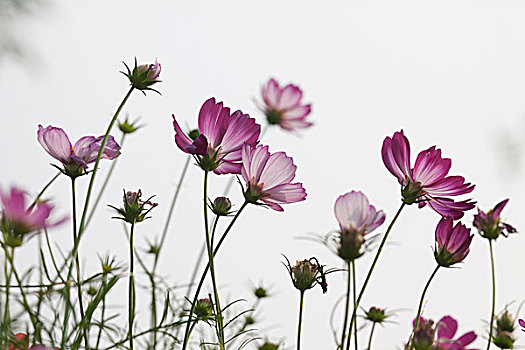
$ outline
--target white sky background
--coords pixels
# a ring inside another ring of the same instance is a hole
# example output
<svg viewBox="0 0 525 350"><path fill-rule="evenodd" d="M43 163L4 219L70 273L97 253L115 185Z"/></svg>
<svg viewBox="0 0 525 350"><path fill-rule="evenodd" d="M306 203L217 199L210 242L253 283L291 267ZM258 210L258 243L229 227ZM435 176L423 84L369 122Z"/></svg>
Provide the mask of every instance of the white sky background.
<svg viewBox="0 0 525 350"><path fill-rule="evenodd" d="M376 207L386 210L388 223L400 203L398 183L381 162L380 149L384 138L403 128L411 143L413 161L418 151L437 144L453 162L451 174L460 174L477 185L473 196L485 210L507 197L512 198L503 215L519 229L525 224L521 209L525 206L522 165L525 100L525 3L521 1L355 1L345 2L266 1L262 3L239 1L204 2L106 1L51 3L13 29L30 53L22 62L6 61L0 68L1 122L1 186L16 184L35 194L54 174L53 161L36 141L37 124L62 126L74 141L85 135L101 135L128 87L126 79L119 72L122 60L131 64L134 56L144 63L158 58L162 65L162 96L134 94L124 110L133 118L140 116L147 127L127 138L116 172L102 202L120 206L123 189L142 189L145 196L156 193L159 204L149 222L137 226L136 240L138 248L160 233L185 156L174 144L171 114L176 114L183 125L196 126L198 108L211 96L264 122L252 99L259 96L260 85L270 77L299 84L305 92L305 100L312 103L315 126L298 137L272 127L263 139L273 151L283 150L293 157L298 168L296 180L303 182L308 194L306 202L286 206L284 214L249 206L216 260L222 298L250 298L249 286L263 280L275 296L262 303L263 333L273 340L285 338L287 347L294 347L296 334L298 295L280 261L282 252L292 260L316 256L327 266L341 266L338 258L316 243L295 239L310 233L323 234L338 227L332 209L337 196L353 189L364 191ZM401 213L361 305L409 309L397 314L396 323L376 331L374 349L394 349L407 339L424 284L435 265L432 250L435 226L440 218L434 211L411 206ZM424 315L436 319L449 314L459 319L459 334L474 329L479 335L485 330L491 304L488 243L476 235L468 257L460 269L441 269L430 288ZM203 241L201 213L202 170L191 166L177 206L161 262L161 273L184 284ZM328 322L331 308L345 289L344 274L329 275L329 293L323 296L318 287L306 294L302 346L306 350L335 348ZM496 243L498 291L497 311L513 300L512 312L524 297L523 236L517 235ZM98 268L97 253L111 252L127 262L127 245L119 222L110 219L111 211L102 205L80 248L86 274ZM57 213L70 213L69 182L63 177L46 193L57 201ZM70 224L51 233L65 248L70 244ZM18 261L37 261L34 244L20 249ZM219 195L226 181L224 177L212 176L211 195ZM364 277L374 254L368 254L357 262L358 274ZM100 185L110 162L104 161L96 183ZM127 280L121 280L119 292L126 296ZM474 346L481 348L487 343L480 335ZM88 177L77 180L81 190L88 184ZM361 335L362 349L368 336L368 327ZM240 192L236 190L231 198L240 205ZM141 313L144 323L150 322L145 309ZM467 224L471 223L473 211L464 217ZM150 302L145 294L139 304Z"/></svg>

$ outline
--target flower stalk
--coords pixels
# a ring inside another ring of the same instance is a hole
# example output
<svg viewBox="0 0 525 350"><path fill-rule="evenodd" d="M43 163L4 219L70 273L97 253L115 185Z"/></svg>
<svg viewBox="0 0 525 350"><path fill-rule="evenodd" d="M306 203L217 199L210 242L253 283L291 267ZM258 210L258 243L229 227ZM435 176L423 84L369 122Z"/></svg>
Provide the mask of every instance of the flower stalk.
<svg viewBox="0 0 525 350"><path fill-rule="evenodd" d="M298 325L297 344L297 350L300 350L301 346L301 335L302 321L303 311L304 295L305 291L304 290L300 290L300 299L299 314Z"/></svg>
<svg viewBox="0 0 525 350"><path fill-rule="evenodd" d="M495 268L493 248L492 239L488 239L489 243L489 247L491 260L492 282L492 301L491 318L489 328L489 336L487 346L487 350L489 350L492 342L493 336L493 329L495 314L496 292L496 285Z"/></svg>

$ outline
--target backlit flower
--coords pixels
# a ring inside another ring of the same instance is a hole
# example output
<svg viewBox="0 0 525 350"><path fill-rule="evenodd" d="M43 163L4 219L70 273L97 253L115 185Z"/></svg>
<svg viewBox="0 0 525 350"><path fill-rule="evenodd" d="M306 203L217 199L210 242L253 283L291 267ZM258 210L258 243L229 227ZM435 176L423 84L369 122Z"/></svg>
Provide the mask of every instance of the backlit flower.
<svg viewBox="0 0 525 350"><path fill-rule="evenodd" d="M382 155L383 161L388 170L397 178L402 187L402 194L404 203L409 204L418 203L420 208L428 204L442 216L450 216L457 220L464 215L464 211L472 209L475 203L470 200L465 200L456 202L449 197L470 193L475 186L465 182L464 178L460 176L447 176L451 166L451 159L441 157L441 150L433 146L419 153L413 168L411 167L409 142L402 130L391 137L385 138L382 148Z"/></svg>
<svg viewBox="0 0 525 350"><path fill-rule="evenodd" d="M255 147L245 144L242 150L242 166L241 173L247 187L244 193L244 197L249 203L256 204L261 202L273 209L279 211L283 211L281 204L293 203L305 200L306 196L306 192L301 183L294 183L290 182L295 178L296 168L292 158L287 156L284 152L270 153L267 146L259 145Z"/></svg>
<svg viewBox="0 0 525 350"><path fill-rule="evenodd" d="M63 129L50 126L44 128L39 124L37 135L38 140L46 152L59 161L64 165L64 173L69 176L76 177L85 173L87 165L96 161L104 136L95 137L93 136L86 136L79 139L73 147L70 141ZM101 159L113 159L120 155L120 147L111 135L109 136L102 153Z"/></svg>
<svg viewBox="0 0 525 350"><path fill-rule="evenodd" d="M35 205L28 206L26 203L25 194L23 191L13 186L9 192L0 191L0 200L2 204L2 214L0 222L1 231L4 233L4 237L7 241L5 243L11 246L20 246L24 235L61 224L66 220L65 218L57 222L52 223L48 221L53 206L45 202L39 202Z"/></svg>
<svg viewBox="0 0 525 350"><path fill-rule="evenodd" d="M437 263L441 266L448 267L459 262L463 261L470 251L469 249L473 236L468 228L460 222L457 222L455 226L451 217L445 217L441 219L436 228L435 237L435 248L434 253Z"/></svg>
<svg viewBox="0 0 525 350"><path fill-rule="evenodd" d="M314 124L305 120L311 111L311 104L301 104L302 92L300 88L293 84L289 84L281 88L275 79L271 78L268 82L262 89L262 97L264 105L259 107L265 114L269 124L277 124L284 129L290 131L307 128Z"/></svg>
<svg viewBox="0 0 525 350"><path fill-rule="evenodd" d="M437 348L439 350L469 350L465 347L473 342L474 342L477 336L473 331L471 331L454 340L454 337L457 331L458 325L457 321L450 316L445 316L438 322L437 327L437 337L438 335Z"/></svg>
<svg viewBox="0 0 525 350"><path fill-rule="evenodd" d="M382 210L377 211L374 206L370 204L366 196L361 191L352 191L339 197L336 201L334 209L336 217L340 227L340 232L338 232L338 255L345 260L354 260L362 255L361 247L365 240L365 235L371 232L381 225L385 220L385 214Z"/></svg>
<svg viewBox="0 0 525 350"><path fill-rule="evenodd" d="M149 87L160 82L159 78L161 71L161 65L156 59L154 64L149 64L137 65L137 59L135 58L133 70L130 69L127 64L123 62L125 66L127 71L121 73L128 77L131 86L145 93L145 91L154 91L160 93L156 90Z"/></svg>
<svg viewBox="0 0 525 350"><path fill-rule="evenodd" d="M487 212L483 212L478 207L478 214L474 216L474 220L473 223L483 237L490 239L494 239L498 238L500 234L506 236L511 233L515 233L516 229L512 226L508 224L501 222L500 216L501 212L509 201L509 199L505 199L499 203L492 209Z"/></svg>
<svg viewBox="0 0 525 350"><path fill-rule="evenodd" d="M215 98L210 98L203 105L200 110L198 120L199 135L193 140L184 133L173 115L173 125L176 133L175 137L175 141L177 145L182 151L197 156L199 165L206 171L213 171L218 174L240 174L241 166L241 150L244 143L250 146L254 146L257 142L260 132L260 125L256 123L254 119L243 113L239 110L231 114L229 107L224 107L222 102L216 103Z"/></svg>

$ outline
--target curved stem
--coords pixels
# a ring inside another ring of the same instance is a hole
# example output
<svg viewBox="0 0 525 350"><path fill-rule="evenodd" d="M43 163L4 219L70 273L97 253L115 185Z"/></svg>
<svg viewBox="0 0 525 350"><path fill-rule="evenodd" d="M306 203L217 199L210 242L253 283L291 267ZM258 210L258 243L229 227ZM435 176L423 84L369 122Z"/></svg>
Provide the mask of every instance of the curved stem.
<svg viewBox="0 0 525 350"><path fill-rule="evenodd" d="M84 319L85 315L83 303L80 266L79 257L77 253L74 262L76 266L77 288L78 301L81 319ZM73 243L75 247L78 243L77 229L76 212L76 202L75 179L71 177L72 201L72 211L73 233ZM88 335L83 329L79 330L84 333L84 341L86 349L89 349L88 339Z"/></svg>
<svg viewBox="0 0 525 350"><path fill-rule="evenodd" d="M350 261L347 261L347 288L346 297L345 310L343 326L342 330L341 345L341 349L343 348L345 339L346 337L346 330L348 319L350 301L351 285L351 284Z"/></svg>
<svg viewBox="0 0 525 350"><path fill-rule="evenodd" d="M352 266L352 276L353 282L352 280L353 286L353 300L354 308L357 308L356 303L356 277L355 260L352 260L351 264ZM357 320L355 320L354 327L355 350L358 350L358 346L357 329Z"/></svg>
<svg viewBox="0 0 525 350"><path fill-rule="evenodd" d="M42 189L35 198L30 207L30 208L37 204L41 197L44 193L51 185L62 173L59 171Z"/></svg>
<svg viewBox="0 0 525 350"><path fill-rule="evenodd" d="M489 335L487 347L487 350L489 350L492 340L493 326L495 314L496 292L496 284L494 256L493 250L492 241L493 240L489 239L489 246L491 259L492 279L492 303L491 318L489 331Z"/></svg>
<svg viewBox="0 0 525 350"><path fill-rule="evenodd" d="M413 330L414 334L418 327L421 314L422 308L424 302L424 298L431 282L435 276L441 265L437 265L427 282L424 288L420 301L416 318L415 319L415 325Z"/></svg>
<svg viewBox="0 0 525 350"><path fill-rule="evenodd" d="M355 303L350 324L346 348L348 350L350 349L351 331L356 318L357 309L363 296L373 271L381 253L388 236L393 226L400 214L402 210L406 204L403 202L392 220L381 242L373 262L368 273L362 288L357 299L357 302Z"/></svg>
<svg viewBox="0 0 525 350"><path fill-rule="evenodd" d="M192 301L188 317L188 321L186 324L186 328L184 337L182 350L186 350L189 339L189 335L191 322L191 318L193 314L195 306L197 302L199 295L201 289L208 271L210 267L209 262L203 272L200 280L194 295L193 301ZM224 241L231 229L243 210L249 203L245 201L230 222L228 226L225 231L221 237L214 250L214 257L218 252L220 247Z"/></svg>
<svg viewBox="0 0 525 350"><path fill-rule="evenodd" d="M135 222L131 223L130 238L129 242L130 254L130 273L129 277L128 304L128 330L129 342L130 350L134 349L133 348L133 327L135 304L135 297L134 274L134 246L133 241Z"/></svg>
<svg viewBox="0 0 525 350"><path fill-rule="evenodd" d="M302 318L303 312L304 292L305 291L300 291L300 301L299 316L298 325L297 344L297 350L300 350L301 338Z"/></svg>
<svg viewBox="0 0 525 350"><path fill-rule="evenodd" d="M371 329L368 345L368 349L366 350L371 350L371 347L373 335L375 328L376 324L377 323L373 322Z"/></svg>

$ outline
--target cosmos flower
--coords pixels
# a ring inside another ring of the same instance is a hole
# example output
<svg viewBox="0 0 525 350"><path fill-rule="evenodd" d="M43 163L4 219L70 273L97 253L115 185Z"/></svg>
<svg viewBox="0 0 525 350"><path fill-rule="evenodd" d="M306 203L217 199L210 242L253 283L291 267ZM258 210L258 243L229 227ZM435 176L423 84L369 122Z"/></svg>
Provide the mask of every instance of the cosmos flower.
<svg viewBox="0 0 525 350"><path fill-rule="evenodd" d="M454 340L454 337L457 331L458 325L457 321L450 316L445 316L438 322L437 327L437 334L438 338L437 343L437 350L468 350L466 346L474 342L477 336L473 331L471 331Z"/></svg>
<svg viewBox="0 0 525 350"><path fill-rule="evenodd" d="M276 211L283 211L281 204L293 203L305 200L306 196L306 192L301 183L294 183L290 182L295 178L296 168L292 158L287 156L284 152L270 153L267 146L259 145L255 147L245 144L242 150L242 166L241 173L247 187L244 193L246 201L253 204L263 203Z"/></svg>
<svg viewBox="0 0 525 350"><path fill-rule="evenodd" d="M473 223L483 237L490 239L494 239L498 238L501 233L505 238L508 234L517 232L515 228L508 224L501 222L500 214L510 199L505 199L499 203L492 209L486 212L481 211L478 207L478 214L474 216L474 220Z"/></svg>
<svg viewBox="0 0 525 350"><path fill-rule="evenodd" d="M470 230L459 221L454 227L453 219L450 217L445 217L441 219L436 228L435 237L436 242L434 254L437 262L440 266L448 267L464 260L468 254L473 235L470 235Z"/></svg>
<svg viewBox="0 0 525 350"><path fill-rule="evenodd" d="M73 147L70 141L63 129L50 126L44 128L39 124L37 135L38 140L46 152L59 161L64 165L64 173L69 176L76 177L85 173L88 164L95 162L103 140L104 136L95 137L93 136L86 136L79 139ZM120 147L111 135L109 136L100 159L114 159L120 155Z"/></svg>
<svg viewBox="0 0 525 350"><path fill-rule="evenodd" d="M470 200L466 200L455 202L451 197L469 193L473 190L475 186L465 182L464 178L460 176L447 176L451 166L451 159L441 157L441 150L433 146L426 150L420 152L417 157L413 168L411 167L409 142L402 130L395 133L392 138L386 136L382 148L382 155L383 161L388 170L397 178L402 187L402 194L404 203L409 204L418 203L420 208L427 204L442 216L450 216L457 220L464 215L464 211L474 208L475 203Z"/></svg>
<svg viewBox="0 0 525 350"><path fill-rule="evenodd" d="M244 143L250 146L254 146L257 142L260 132L260 125L256 123L254 119L243 113L239 110L231 114L229 107L224 107L222 102L216 103L215 98L210 98L203 105L200 110L198 120L199 130L199 134L194 141L184 133L173 115L173 125L176 133L175 138L176 145L183 151L196 156L198 160L198 164L206 171L213 171L218 174L240 174L241 168L241 149Z"/></svg>
<svg viewBox="0 0 525 350"><path fill-rule="evenodd" d="M301 104L302 92L300 88L293 84L289 84L281 88L275 79L271 78L262 89L262 93L263 105L258 106L265 114L269 124L277 124L282 128L288 131L295 131L307 128L314 124L305 120L311 111L311 104Z"/></svg>

